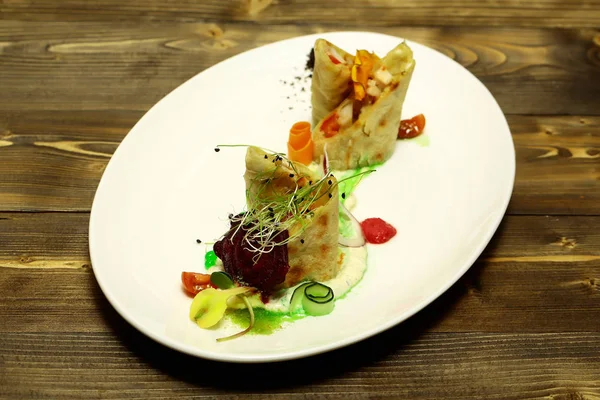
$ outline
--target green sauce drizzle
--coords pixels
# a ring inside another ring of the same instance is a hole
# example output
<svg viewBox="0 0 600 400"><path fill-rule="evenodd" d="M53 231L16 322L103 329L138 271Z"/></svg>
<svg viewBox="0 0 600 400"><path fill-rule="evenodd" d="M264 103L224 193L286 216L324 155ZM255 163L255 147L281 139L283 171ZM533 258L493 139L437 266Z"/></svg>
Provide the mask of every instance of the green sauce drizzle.
<svg viewBox="0 0 600 400"><path fill-rule="evenodd" d="M339 191L339 200L344 204L349 197L357 187L364 175L353 177L339 183L338 187ZM343 213L339 213L339 231L342 236L346 237L350 237L354 235L354 229L350 220ZM376 164L359 168L353 170L349 170L341 172L338 177L338 181L362 172L373 171L382 164Z"/></svg>
<svg viewBox="0 0 600 400"><path fill-rule="evenodd" d="M430 138L429 136L425 134L422 134L412 139L416 143L422 147L426 147L429 146L430 142Z"/></svg>
<svg viewBox="0 0 600 400"><path fill-rule="evenodd" d="M216 265L217 257L214 251L207 251L205 255L205 267L207 270L215 265Z"/></svg>
<svg viewBox="0 0 600 400"><path fill-rule="evenodd" d="M339 212L338 216L339 220L339 233L344 237L349 238L347 237L352 237L354 234L354 228L353 228L351 220L344 214Z"/></svg>
<svg viewBox="0 0 600 400"><path fill-rule="evenodd" d="M340 201L345 204L346 199L351 195L365 175L361 175L353 178L347 179L342 182L338 183L339 197ZM353 170L349 170L341 172L336 178L340 181L351 176L368 171L375 171L381 164L375 164L364 167L358 168ZM341 196L344 194L344 197Z"/></svg>
<svg viewBox="0 0 600 400"><path fill-rule="evenodd" d="M263 308L254 307L255 323L253 328L248 334L268 335L280 329L284 323L299 320L305 316L301 314L295 314L291 315L286 313L275 312L266 310ZM247 310L233 310L229 309L227 315L232 322L241 327L247 327L249 323L249 314Z"/></svg>

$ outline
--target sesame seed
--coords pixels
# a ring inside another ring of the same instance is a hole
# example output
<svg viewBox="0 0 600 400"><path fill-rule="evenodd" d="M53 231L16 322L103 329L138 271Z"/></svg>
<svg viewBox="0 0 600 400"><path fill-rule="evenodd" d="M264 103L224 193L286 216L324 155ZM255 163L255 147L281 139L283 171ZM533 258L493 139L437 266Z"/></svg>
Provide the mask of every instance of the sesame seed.
<svg viewBox="0 0 600 400"><path fill-rule="evenodd" d="M268 157L265 153L264 158L264 159L268 159Z"/></svg>
<svg viewBox="0 0 600 400"><path fill-rule="evenodd" d="M214 150L215 152L219 152L220 150L220 148L215 148Z"/></svg>
<svg viewBox="0 0 600 400"><path fill-rule="evenodd" d="M200 239L196 239L196 243L198 243L198 244L202 242Z"/></svg>
<svg viewBox="0 0 600 400"><path fill-rule="evenodd" d="M342 193L341 196L344 200L346 196L345 193Z"/></svg>
<svg viewBox="0 0 600 400"><path fill-rule="evenodd" d="M303 245L305 243L304 239L301 239L300 241Z"/></svg>
<svg viewBox="0 0 600 400"><path fill-rule="evenodd" d="M293 175L295 174L291 173L290 172L289 177L293 178L295 176Z"/></svg>
<svg viewBox="0 0 600 400"><path fill-rule="evenodd" d="M329 198L332 198L333 196L330 192L329 194Z"/></svg>

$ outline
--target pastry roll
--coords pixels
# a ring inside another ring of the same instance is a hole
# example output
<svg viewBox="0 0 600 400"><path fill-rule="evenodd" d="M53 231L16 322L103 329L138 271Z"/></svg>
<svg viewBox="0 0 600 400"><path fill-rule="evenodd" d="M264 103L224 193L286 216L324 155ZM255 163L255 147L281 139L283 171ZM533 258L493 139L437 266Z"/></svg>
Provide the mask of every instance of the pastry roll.
<svg viewBox="0 0 600 400"><path fill-rule="evenodd" d="M358 51L352 69L350 81L353 87L352 92L336 107L319 121L313 131L314 150L314 159L318 163L326 149L331 168L346 170L383 162L393 154L400 124L403 105L415 65L412 52L406 43L401 43L381 59L363 50ZM315 61L315 71L318 66Z"/></svg>
<svg viewBox="0 0 600 400"><path fill-rule="evenodd" d="M351 68L354 57L345 51L323 39L317 39L314 46L314 52L315 60L311 88L312 117L313 127L317 123L334 109L347 97L351 90Z"/></svg>
<svg viewBox="0 0 600 400"><path fill-rule="evenodd" d="M324 281L334 278L339 271L338 254L338 234L339 230L338 209L339 204L337 182L334 176L322 177L305 166L288 160L276 154L268 153L257 147L249 147L246 156L246 170L244 176L246 186L247 212L232 218L230 231L214 247L216 255L223 260L225 270L239 282L256 287L267 294L282 288L291 287L305 280Z"/></svg>

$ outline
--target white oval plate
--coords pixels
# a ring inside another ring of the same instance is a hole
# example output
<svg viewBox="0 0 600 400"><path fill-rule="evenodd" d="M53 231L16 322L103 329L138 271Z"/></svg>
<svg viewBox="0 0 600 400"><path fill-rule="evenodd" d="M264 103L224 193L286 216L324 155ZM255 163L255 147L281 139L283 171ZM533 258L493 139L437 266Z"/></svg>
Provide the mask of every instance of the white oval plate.
<svg viewBox="0 0 600 400"><path fill-rule="evenodd" d="M227 214L241 210L245 202L243 177L245 148L228 148L215 153L216 144L253 144L285 152L288 129L295 121L310 120L310 80L304 66L315 39L322 36L350 52L362 47L382 55L402 41L397 37L365 32L338 32L300 37L275 43L237 55L195 76L157 103L129 132L107 166L94 199L90 223L90 253L97 281L111 304L132 325L160 343L189 354L210 359L238 362L263 362L297 358L332 350L371 336L401 322L427 305L457 281L480 255L500 223L511 196L515 171L514 147L507 123L493 96L472 74L448 57L416 43L410 42L417 64L404 107L403 119L423 112L427 119L426 135L430 145L414 140L398 142L393 157L357 187L356 218L381 217L397 227L398 235L385 245L369 245L369 267L362 281L347 297L337 303L333 314L302 319L268 336L250 335L229 342L215 343L223 331L198 329L187 317L191 300L181 289L180 275L183 270L203 272L204 247L194 240L215 240L228 229Z"/></svg>

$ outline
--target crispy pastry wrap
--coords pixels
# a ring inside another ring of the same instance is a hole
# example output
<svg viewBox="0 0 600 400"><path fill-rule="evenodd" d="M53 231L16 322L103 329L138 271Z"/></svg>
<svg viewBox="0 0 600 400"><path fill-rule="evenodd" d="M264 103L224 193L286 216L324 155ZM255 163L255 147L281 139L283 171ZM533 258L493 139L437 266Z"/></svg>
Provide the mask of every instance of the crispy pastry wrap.
<svg viewBox="0 0 600 400"><path fill-rule="evenodd" d="M369 79L369 87L363 100L357 102L354 91L331 112L319 121L313 132L313 140L315 145L314 160L319 162L326 148L331 168L344 170L356 168L385 161L393 154L400 124L403 104L415 66L412 51L405 42L392 49L382 60L372 55L372 68L373 74ZM333 121L337 124L342 120L334 134L328 134L326 125ZM315 61L315 72L318 65Z"/></svg>
<svg viewBox="0 0 600 400"><path fill-rule="evenodd" d="M323 39L317 39L314 46L314 52L315 60L311 87L312 121L314 126L323 118L334 109L347 97L351 90L351 83L350 79L353 56L327 41Z"/></svg>
<svg viewBox="0 0 600 400"><path fill-rule="evenodd" d="M246 156L246 171L244 177L246 184L248 211L262 209L272 203L287 202L298 211L308 206L305 213L295 212L293 224L288 228L290 240L287 244L288 258L290 268L281 287L285 288L293 286L304 280L326 281L336 276L340 267L338 260L338 191L336 178L331 176L322 181L320 176L301 164L292 162L272 154L267 153L256 147L249 147ZM300 194L300 198L293 197ZM308 189L314 187L313 191Z"/></svg>

